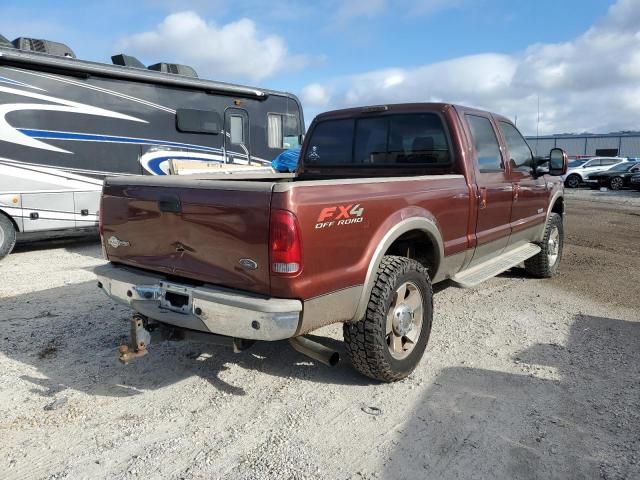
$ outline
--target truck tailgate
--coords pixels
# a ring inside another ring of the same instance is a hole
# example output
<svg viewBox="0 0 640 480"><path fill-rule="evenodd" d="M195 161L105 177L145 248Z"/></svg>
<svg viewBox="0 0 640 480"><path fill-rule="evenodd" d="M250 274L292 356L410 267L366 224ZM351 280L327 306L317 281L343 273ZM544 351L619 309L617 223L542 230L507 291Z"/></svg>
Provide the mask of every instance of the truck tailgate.
<svg viewBox="0 0 640 480"><path fill-rule="evenodd" d="M273 182L204 180L185 177L120 177L106 180L102 202L102 224L105 247L108 260L176 276L268 295L270 290L268 247L270 205Z"/></svg>

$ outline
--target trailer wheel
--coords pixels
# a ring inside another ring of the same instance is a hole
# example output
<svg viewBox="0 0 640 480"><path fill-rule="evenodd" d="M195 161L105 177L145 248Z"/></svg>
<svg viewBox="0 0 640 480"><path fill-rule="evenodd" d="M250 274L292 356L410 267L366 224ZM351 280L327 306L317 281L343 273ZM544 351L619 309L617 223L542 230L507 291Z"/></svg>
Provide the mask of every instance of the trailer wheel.
<svg viewBox="0 0 640 480"><path fill-rule="evenodd" d="M13 224L9 218L4 215L5 214L0 213L0 259L1 259L8 255L13 249L15 245L16 241L16 230Z"/></svg>
<svg viewBox="0 0 640 480"><path fill-rule="evenodd" d="M413 371L423 356L431 331L433 308L431 283L426 269L417 261L397 256L384 256L380 265L364 318L356 323L344 323L343 332L347 351L354 367L361 373L374 379L386 382L396 381L406 377Z"/></svg>

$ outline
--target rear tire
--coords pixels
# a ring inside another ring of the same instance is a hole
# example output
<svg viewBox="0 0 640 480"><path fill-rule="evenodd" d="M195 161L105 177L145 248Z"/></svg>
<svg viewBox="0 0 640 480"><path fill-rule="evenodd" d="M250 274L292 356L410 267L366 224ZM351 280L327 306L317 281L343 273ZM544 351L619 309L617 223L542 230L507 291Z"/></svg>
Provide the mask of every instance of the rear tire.
<svg viewBox="0 0 640 480"><path fill-rule="evenodd" d="M525 269L531 275L540 278L549 278L553 276L558 272L560 261L562 256L564 239L563 232L563 220L562 216L556 213L551 213L546 226L543 240L540 244L541 250L538 254L525 261Z"/></svg>
<svg viewBox="0 0 640 480"><path fill-rule="evenodd" d="M4 215L5 214L0 213L0 260L9 254L13 249L15 245L16 241L16 230L13 224L9 218Z"/></svg>
<svg viewBox="0 0 640 480"><path fill-rule="evenodd" d="M421 359L426 348L430 334L433 314L432 289L427 270L419 262L404 257L392 256L384 256L377 273L364 318L356 323L344 323L343 332L347 351L355 369L364 375L383 382L392 382L407 377L415 368Z"/></svg>
<svg viewBox="0 0 640 480"><path fill-rule="evenodd" d="M609 185L610 189L616 191L622 189L624 185L624 180L620 177L614 177L610 179Z"/></svg>
<svg viewBox="0 0 640 480"><path fill-rule="evenodd" d="M575 188L579 187L582 181L581 177L579 175L575 174L571 174L566 178L565 182L565 186L569 188Z"/></svg>

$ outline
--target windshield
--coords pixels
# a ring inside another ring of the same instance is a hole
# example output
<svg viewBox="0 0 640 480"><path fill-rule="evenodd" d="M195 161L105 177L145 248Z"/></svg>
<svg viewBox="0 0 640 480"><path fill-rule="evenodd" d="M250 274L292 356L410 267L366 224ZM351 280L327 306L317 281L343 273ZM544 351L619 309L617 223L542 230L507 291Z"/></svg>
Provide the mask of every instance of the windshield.
<svg viewBox="0 0 640 480"><path fill-rule="evenodd" d="M573 160L568 163L568 168L574 168L583 165L587 160L585 159L583 160Z"/></svg>
<svg viewBox="0 0 640 480"><path fill-rule="evenodd" d="M625 172L631 170L635 165L636 167L637 163L621 163L609 169L609 171L620 172Z"/></svg>

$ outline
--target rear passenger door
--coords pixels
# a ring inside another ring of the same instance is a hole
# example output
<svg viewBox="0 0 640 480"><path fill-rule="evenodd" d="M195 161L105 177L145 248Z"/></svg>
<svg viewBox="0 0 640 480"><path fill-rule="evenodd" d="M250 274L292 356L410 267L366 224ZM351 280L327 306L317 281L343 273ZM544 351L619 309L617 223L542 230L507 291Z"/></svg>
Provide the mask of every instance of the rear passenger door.
<svg viewBox="0 0 640 480"><path fill-rule="evenodd" d="M473 141L475 173L478 190L478 203L476 229L477 245L470 266L477 264L491 256L499 255L508 244L511 229L510 224L512 200L512 185L505 164L496 132L491 118L480 113L464 114Z"/></svg>
<svg viewBox="0 0 640 480"><path fill-rule="evenodd" d="M511 230L510 246L529 242L536 237L545 221L548 196L547 183L543 175L533 177L533 154L527 143L515 126L508 122L501 120L497 122L507 148L508 168L509 178L512 185L513 201L510 220Z"/></svg>

